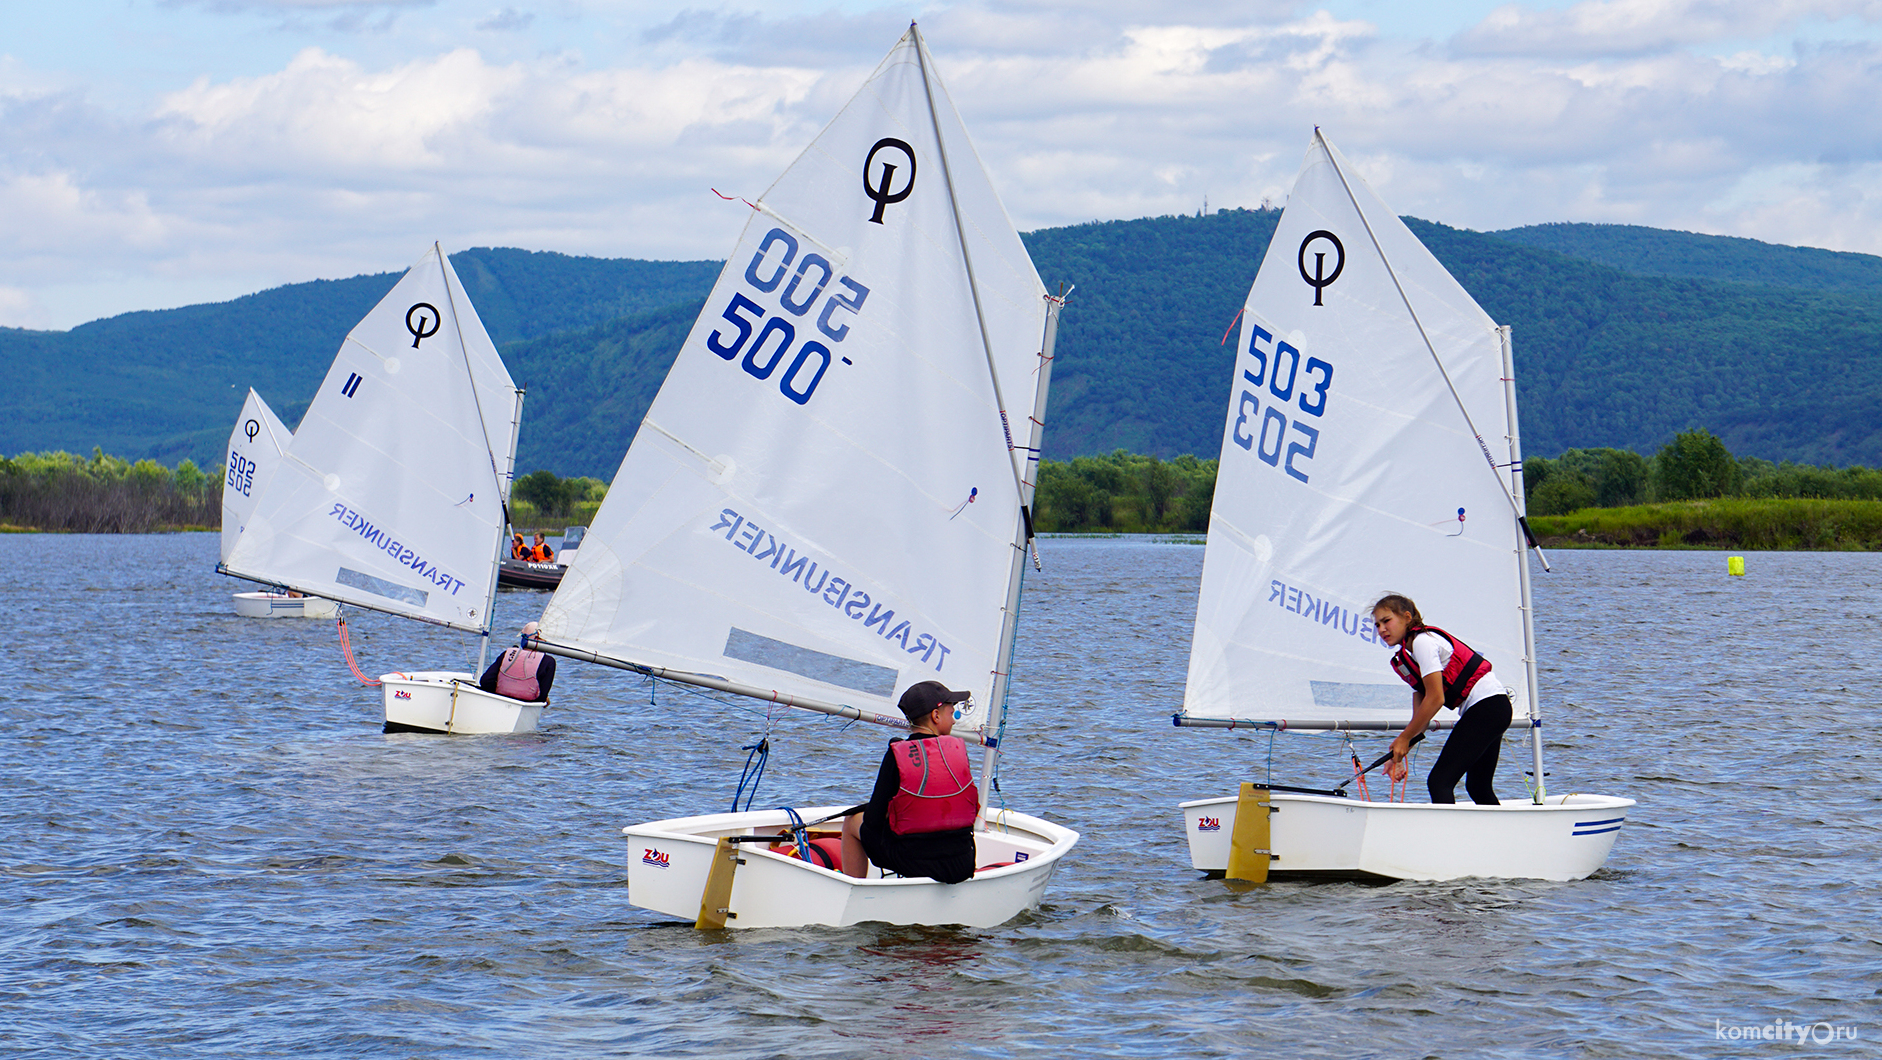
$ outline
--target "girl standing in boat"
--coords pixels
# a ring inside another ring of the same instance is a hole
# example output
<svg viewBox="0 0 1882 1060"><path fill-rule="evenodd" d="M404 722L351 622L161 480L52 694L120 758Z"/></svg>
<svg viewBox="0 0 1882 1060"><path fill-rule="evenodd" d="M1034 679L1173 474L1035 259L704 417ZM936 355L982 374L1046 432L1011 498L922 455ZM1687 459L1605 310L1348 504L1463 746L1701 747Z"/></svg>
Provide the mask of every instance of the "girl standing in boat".
<svg viewBox="0 0 1882 1060"><path fill-rule="evenodd" d="M1456 709L1459 717L1426 781L1431 803L1454 804L1454 790L1459 778L1465 779L1466 792L1477 805L1498 805L1493 785L1502 736L1512 720L1512 705L1505 688L1491 672L1491 662L1452 635L1426 624L1413 601L1403 595L1389 594L1378 600L1372 612L1379 637L1396 650L1390 665L1414 691L1412 719L1391 745L1392 760L1385 770L1394 781L1403 781L1409 772L1405 760L1414 737L1425 730L1441 707Z"/></svg>

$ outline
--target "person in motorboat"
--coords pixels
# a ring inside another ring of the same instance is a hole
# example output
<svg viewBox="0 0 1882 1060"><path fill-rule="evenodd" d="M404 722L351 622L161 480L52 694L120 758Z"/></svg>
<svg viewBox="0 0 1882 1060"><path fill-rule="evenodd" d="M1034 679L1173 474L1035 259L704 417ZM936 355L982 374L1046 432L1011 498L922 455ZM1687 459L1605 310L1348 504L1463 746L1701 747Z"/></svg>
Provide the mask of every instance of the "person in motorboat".
<svg viewBox="0 0 1882 1060"><path fill-rule="evenodd" d="M1454 789L1460 778L1464 779L1467 793L1476 805L1498 805L1493 785L1503 735L1511 723L1512 705L1505 686L1491 673L1491 662L1449 633L1426 624L1414 602L1402 595L1389 594L1378 600L1372 612L1379 637L1396 650L1390 665L1413 689L1413 718L1391 744L1392 761L1385 768L1393 781L1404 781L1409 771L1405 762L1414 736L1423 732L1442 707L1457 710L1458 718L1428 776L1427 786L1431 803L1455 803Z"/></svg>
<svg viewBox="0 0 1882 1060"><path fill-rule="evenodd" d="M555 676L556 658L527 648L528 640L538 632L538 623L532 621L522 627L519 644L509 648L485 670L478 683L483 691L531 702L546 702Z"/></svg>
<svg viewBox="0 0 1882 1060"><path fill-rule="evenodd" d="M529 550L522 533L518 532L513 534L511 547L512 557L517 560L527 560L529 556Z"/></svg>
<svg viewBox="0 0 1882 1060"><path fill-rule="evenodd" d="M979 814L980 799L964 741L950 735L954 722L954 706L971 698L968 692L953 692L937 681L922 681L905 690L898 704L914 730L908 738L892 740L882 759L874 791L863 812L846 817L842 837L842 871L855 878L866 878L869 863L903 877L931 877L943 883L957 883L974 876L976 849L972 827Z"/></svg>
<svg viewBox="0 0 1882 1060"><path fill-rule="evenodd" d="M528 558L535 562L553 562L555 553L547 544L544 533L538 530L534 536L534 544L530 551Z"/></svg>

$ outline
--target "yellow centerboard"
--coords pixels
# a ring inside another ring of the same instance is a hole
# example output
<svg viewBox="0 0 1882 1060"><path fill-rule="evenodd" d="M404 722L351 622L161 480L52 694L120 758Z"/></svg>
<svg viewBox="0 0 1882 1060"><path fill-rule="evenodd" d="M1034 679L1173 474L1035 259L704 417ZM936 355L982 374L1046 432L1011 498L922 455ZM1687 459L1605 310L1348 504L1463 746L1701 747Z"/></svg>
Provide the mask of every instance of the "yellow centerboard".
<svg viewBox="0 0 1882 1060"><path fill-rule="evenodd" d="M1242 783L1231 838L1231 846L1226 872L1226 878L1257 883L1266 883L1272 858L1270 836L1270 791L1251 783Z"/></svg>
<svg viewBox="0 0 1882 1060"><path fill-rule="evenodd" d="M720 838L717 843L713 856L713 860L702 895L700 908L695 925L696 929L709 930L724 929L730 913L729 904L735 871L741 860L737 845L728 838Z"/></svg>

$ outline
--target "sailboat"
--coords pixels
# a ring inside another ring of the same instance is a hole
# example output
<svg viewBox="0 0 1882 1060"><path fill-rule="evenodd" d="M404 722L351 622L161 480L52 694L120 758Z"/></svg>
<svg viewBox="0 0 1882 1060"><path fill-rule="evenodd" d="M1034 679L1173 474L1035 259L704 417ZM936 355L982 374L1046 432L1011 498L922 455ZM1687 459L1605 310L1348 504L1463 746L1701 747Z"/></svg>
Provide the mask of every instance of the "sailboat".
<svg viewBox="0 0 1882 1060"><path fill-rule="evenodd" d="M854 878L749 840L839 812L838 806L718 813L627 826L631 902L711 929L862 922L995 925L1035 905L1077 834L1043 819L986 805L1006 723L1006 688L1030 529L1029 512L1060 300L1048 295L972 147L917 29L912 25L859 92L759 200L706 305L651 406L580 549L545 611L535 646L541 651L906 732L897 696L925 679L973 694L956 712L955 735L982 746L976 876L952 886L924 878Z"/></svg>
<svg viewBox="0 0 1882 1060"><path fill-rule="evenodd" d="M222 517L220 561L226 562L266 482L279 463L291 434L258 393L251 387L229 441L222 495ZM238 616L253 618L332 618L338 614L338 603L320 598L283 592L254 591L233 593L234 608Z"/></svg>
<svg viewBox="0 0 1882 1060"><path fill-rule="evenodd" d="M1547 567L1526 526L1510 332L1490 318L1317 131L1244 307L1185 690L1177 726L1246 730L1398 733L1411 719L1411 692L1389 669L1386 648L1373 629L1371 605L1386 592L1401 592L1489 659L1527 724L1534 780L1530 797L1496 806L1412 804L1350 797L1340 788L1307 789L1249 780L1237 794L1182 803L1193 867L1251 881L1274 876L1349 875L1428 880L1468 877L1580 879L1602 866L1634 801L1597 794L1546 793L1530 590L1531 552Z"/></svg>
<svg viewBox="0 0 1882 1060"><path fill-rule="evenodd" d="M477 670L390 673L380 677L387 731L462 733L523 732L535 729L545 702L524 703L483 691L476 684L487 654L499 556L506 537L508 500L522 400L447 258L436 243L348 335L219 571L366 609L478 634Z"/></svg>

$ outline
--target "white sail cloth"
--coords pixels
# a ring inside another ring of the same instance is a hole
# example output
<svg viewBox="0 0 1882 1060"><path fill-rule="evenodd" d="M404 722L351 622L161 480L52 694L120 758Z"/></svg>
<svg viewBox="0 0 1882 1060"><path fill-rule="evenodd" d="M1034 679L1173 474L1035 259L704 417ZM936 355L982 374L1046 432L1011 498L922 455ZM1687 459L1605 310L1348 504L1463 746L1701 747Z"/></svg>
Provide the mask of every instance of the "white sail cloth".
<svg viewBox="0 0 1882 1060"><path fill-rule="evenodd" d="M1506 462L1510 444L1500 335L1493 321L1317 132L1244 307L1183 706L1185 716L1305 727L1400 728L1409 718L1411 690L1388 669L1388 651L1372 630L1370 606L1387 591L1411 596L1428 622L1443 627L1487 656L1507 686L1520 689L1524 650L1519 564L1524 561L1510 493L1485 448Z"/></svg>
<svg viewBox="0 0 1882 1060"><path fill-rule="evenodd" d="M973 691L984 708L992 686L1020 517L1018 475L1008 439L1030 412L1046 313L1045 291L912 28L859 92L763 196L618 471L606 500L542 619L542 639L622 661L708 675L895 718L894 695L923 678Z"/></svg>
<svg viewBox="0 0 1882 1060"><path fill-rule="evenodd" d="M485 630L498 543L503 535L519 395L448 260L435 245L348 335L225 565L232 573L355 605L474 631Z"/></svg>
<svg viewBox="0 0 1882 1060"><path fill-rule="evenodd" d="M228 443L222 497L220 559L226 562L242 529L261 494L261 490L278 465L292 435L255 390L251 387Z"/></svg>

